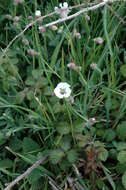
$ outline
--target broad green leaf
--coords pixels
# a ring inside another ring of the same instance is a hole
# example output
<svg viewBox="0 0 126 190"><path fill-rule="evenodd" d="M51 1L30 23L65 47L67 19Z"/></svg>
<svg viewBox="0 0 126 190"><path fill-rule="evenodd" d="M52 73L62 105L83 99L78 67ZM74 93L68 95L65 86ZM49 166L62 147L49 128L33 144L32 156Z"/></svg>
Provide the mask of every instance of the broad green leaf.
<svg viewBox="0 0 126 190"><path fill-rule="evenodd" d="M17 93L15 101L16 101L16 104L21 104L24 100L25 96L25 92L23 91Z"/></svg>
<svg viewBox="0 0 126 190"><path fill-rule="evenodd" d="M103 180L99 178L96 182L97 185L99 189L102 189L104 185L104 184Z"/></svg>
<svg viewBox="0 0 126 190"><path fill-rule="evenodd" d="M126 121L123 122L117 126L117 136L120 138L118 139L125 140L126 138Z"/></svg>
<svg viewBox="0 0 126 190"><path fill-rule="evenodd" d="M120 67L120 71L123 77L126 77L126 64L125 64Z"/></svg>
<svg viewBox="0 0 126 190"><path fill-rule="evenodd" d="M37 88L42 88L48 85L48 81L46 77L39 77L41 78L37 81L37 85L36 83Z"/></svg>
<svg viewBox="0 0 126 190"><path fill-rule="evenodd" d="M74 163L76 161L78 157L78 153L73 149L71 149L71 150L67 152L67 158L70 163Z"/></svg>
<svg viewBox="0 0 126 190"><path fill-rule="evenodd" d="M57 164L60 160L61 162L62 157L63 159L64 153L61 149L55 149L57 150L52 150L50 154L50 159L53 164Z"/></svg>
<svg viewBox="0 0 126 190"><path fill-rule="evenodd" d="M76 134L78 132L79 133L83 131L84 129L84 121L79 119L73 122L73 129Z"/></svg>
<svg viewBox="0 0 126 190"><path fill-rule="evenodd" d="M30 100L34 99L34 94L33 90L29 90L26 94L28 100Z"/></svg>
<svg viewBox="0 0 126 190"><path fill-rule="evenodd" d="M29 174L28 179L29 183L33 184L34 183L40 179L42 175L42 172L40 170L36 169L35 169Z"/></svg>
<svg viewBox="0 0 126 190"><path fill-rule="evenodd" d="M122 150L123 151L120 151L117 157L118 160L121 164L126 163L126 151Z"/></svg>
<svg viewBox="0 0 126 190"><path fill-rule="evenodd" d="M70 149L71 145L71 137L67 135L63 137L60 142L60 146L64 151L68 151L66 150Z"/></svg>
<svg viewBox="0 0 126 190"><path fill-rule="evenodd" d="M38 150L40 147L35 141L28 137L25 137L23 140L23 145L22 143L23 149L23 151L27 153L30 152Z"/></svg>
<svg viewBox="0 0 126 190"><path fill-rule="evenodd" d="M107 142L110 142L114 140L116 136L116 134L114 130L112 129L107 129L105 132L104 137Z"/></svg>
<svg viewBox="0 0 126 190"><path fill-rule="evenodd" d="M26 85L30 86L34 86L36 84L34 79L32 78L34 77L28 77L25 82Z"/></svg>
<svg viewBox="0 0 126 190"><path fill-rule="evenodd" d="M70 132L70 125L66 122L62 122L56 125L58 125L56 128L57 131L62 135L69 134Z"/></svg>
<svg viewBox="0 0 126 190"><path fill-rule="evenodd" d="M126 170L126 164L125 163L123 164L118 163L116 167L116 170L118 174L123 174Z"/></svg>
<svg viewBox="0 0 126 190"><path fill-rule="evenodd" d="M9 146L13 151L17 151L21 149L22 147L22 141L15 137L14 138L12 137L9 144L11 146Z"/></svg>
<svg viewBox="0 0 126 190"><path fill-rule="evenodd" d="M3 145L6 141L7 137L6 139L5 133L4 135L1 131L0 134L0 145Z"/></svg>
<svg viewBox="0 0 126 190"><path fill-rule="evenodd" d="M113 159L117 159L117 153L116 149L112 148L114 149L110 149L109 152L109 157Z"/></svg>
<svg viewBox="0 0 126 190"><path fill-rule="evenodd" d="M100 148L99 151L100 151L98 155L98 158L102 161L106 161L108 157L108 151L104 148Z"/></svg>
<svg viewBox="0 0 126 190"><path fill-rule="evenodd" d="M9 168L13 167L13 163L12 160L8 159L3 159L5 160L0 160L0 168Z"/></svg>
<svg viewBox="0 0 126 190"><path fill-rule="evenodd" d="M43 92L45 96L52 96L53 93L51 87L50 86L46 86L44 89L44 92Z"/></svg>
<svg viewBox="0 0 126 190"><path fill-rule="evenodd" d="M40 78L43 73L44 72L40 69L35 69L33 70L32 71L32 75L34 79L36 79Z"/></svg>
<svg viewBox="0 0 126 190"><path fill-rule="evenodd" d="M126 189L126 171L125 171L122 177L122 183L125 189Z"/></svg>
<svg viewBox="0 0 126 190"><path fill-rule="evenodd" d="M125 150L126 150L126 142L120 142L118 143L117 143L116 147L118 151Z"/></svg>
<svg viewBox="0 0 126 190"><path fill-rule="evenodd" d="M84 147L89 143L90 139L91 138L87 135L78 134L74 137L76 138L78 142L78 146L80 147Z"/></svg>

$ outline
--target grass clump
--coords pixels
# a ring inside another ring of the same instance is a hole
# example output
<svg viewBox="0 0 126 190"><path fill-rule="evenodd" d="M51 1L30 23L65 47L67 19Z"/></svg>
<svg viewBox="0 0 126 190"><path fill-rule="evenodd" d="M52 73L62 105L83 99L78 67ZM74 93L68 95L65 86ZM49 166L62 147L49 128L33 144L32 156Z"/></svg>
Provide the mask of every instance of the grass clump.
<svg viewBox="0 0 126 190"><path fill-rule="evenodd" d="M4 189L6 184L11 182L23 173L33 164L40 159L46 157L45 161L11 189L30 189L34 190L61 189L107 190L126 189L126 141L126 122L125 118L126 110L125 78L126 62L125 40L126 36L125 19L126 3L123 1L107 4L98 9L86 13L67 21L48 28L42 26L59 18L59 16L65 17L76 12L75 8L62 15L54 15L45 19L40 19L23 33L21 33L25 27L39 16L40 12L35 15L36 10L40 10L43 15L53 12L55 6L59 7L59 2L55 0L41 1L33 0L17 1L1 0L0 5L0 26L1 30L0 37L0 45L1 49L0 54L0 190ZM11 40L20 33L22 34L11 45L3 56L3 51L8 45ZM69 6L77 5L83 2L76 0L71 1L67 0ZM86 7L95 3L90 1L84 4ZM76 10L80 10L78 6Z"/></svg>

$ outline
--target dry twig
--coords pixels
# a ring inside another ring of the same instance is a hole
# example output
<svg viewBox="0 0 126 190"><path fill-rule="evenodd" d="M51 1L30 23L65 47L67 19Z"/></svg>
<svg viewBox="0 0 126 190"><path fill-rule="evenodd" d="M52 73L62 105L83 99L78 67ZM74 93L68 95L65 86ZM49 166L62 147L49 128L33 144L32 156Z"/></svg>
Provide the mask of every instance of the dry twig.
<svg viewBox="0 0 126 190"><path fill-rule="evenodd" d="M43 158L37 161L30 167L22 174L15 179L14 181L10 182L4 190L9 190L20 181L24 178L26 177L35 169L41 164L45 161L46 157Z"/></svg>

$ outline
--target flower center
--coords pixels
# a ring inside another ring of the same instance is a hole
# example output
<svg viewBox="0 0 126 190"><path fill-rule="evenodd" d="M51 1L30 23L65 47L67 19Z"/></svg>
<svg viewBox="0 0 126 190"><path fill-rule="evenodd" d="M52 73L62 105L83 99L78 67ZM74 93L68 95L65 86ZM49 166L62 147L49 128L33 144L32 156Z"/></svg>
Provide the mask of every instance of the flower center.
<svg viewBox="0 0 126 190"><path fill-rule="evenodd" d="M60 92L63 96L66 92L66 89L62 88L60 88Z"/></svg>

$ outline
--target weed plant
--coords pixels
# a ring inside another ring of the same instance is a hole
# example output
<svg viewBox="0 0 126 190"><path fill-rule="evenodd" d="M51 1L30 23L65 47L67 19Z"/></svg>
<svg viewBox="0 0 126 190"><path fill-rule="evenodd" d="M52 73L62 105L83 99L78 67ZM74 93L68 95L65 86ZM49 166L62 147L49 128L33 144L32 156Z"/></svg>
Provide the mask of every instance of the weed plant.
<svg viewBox="0 0 126 190"><path fill-rule="evenodd" d="M41 158L46 157L44 163L34 170L25 178L15 185L12 189L25 190L48 190L52 189L95 190L122 190L126 189L126 80L126 24L125 20L126 6L126 2L122 0L104 6L96 10L88 12L73 19L60 24L52 28L48 28L41 33L38 29L40 22L32 26L16 40L10 47L3 57L3 51L12 39L22 31L31 21L35 19L35 11L40 10L43 16L55 10L54 7L59 5L59 0L26 0L20 4L15 5L13 0L0 0L0 108L0 189L3 190L6 184L11 182L18 176L25 172L33 163ZM72 90L70 98L66 99L60 99L54 95L54 88L61 82L67 82ZM68 0L68 5L73 6L84 2L80 0ZM48 23L58 18L58 15L44 19L41 24Z"/></svg>

